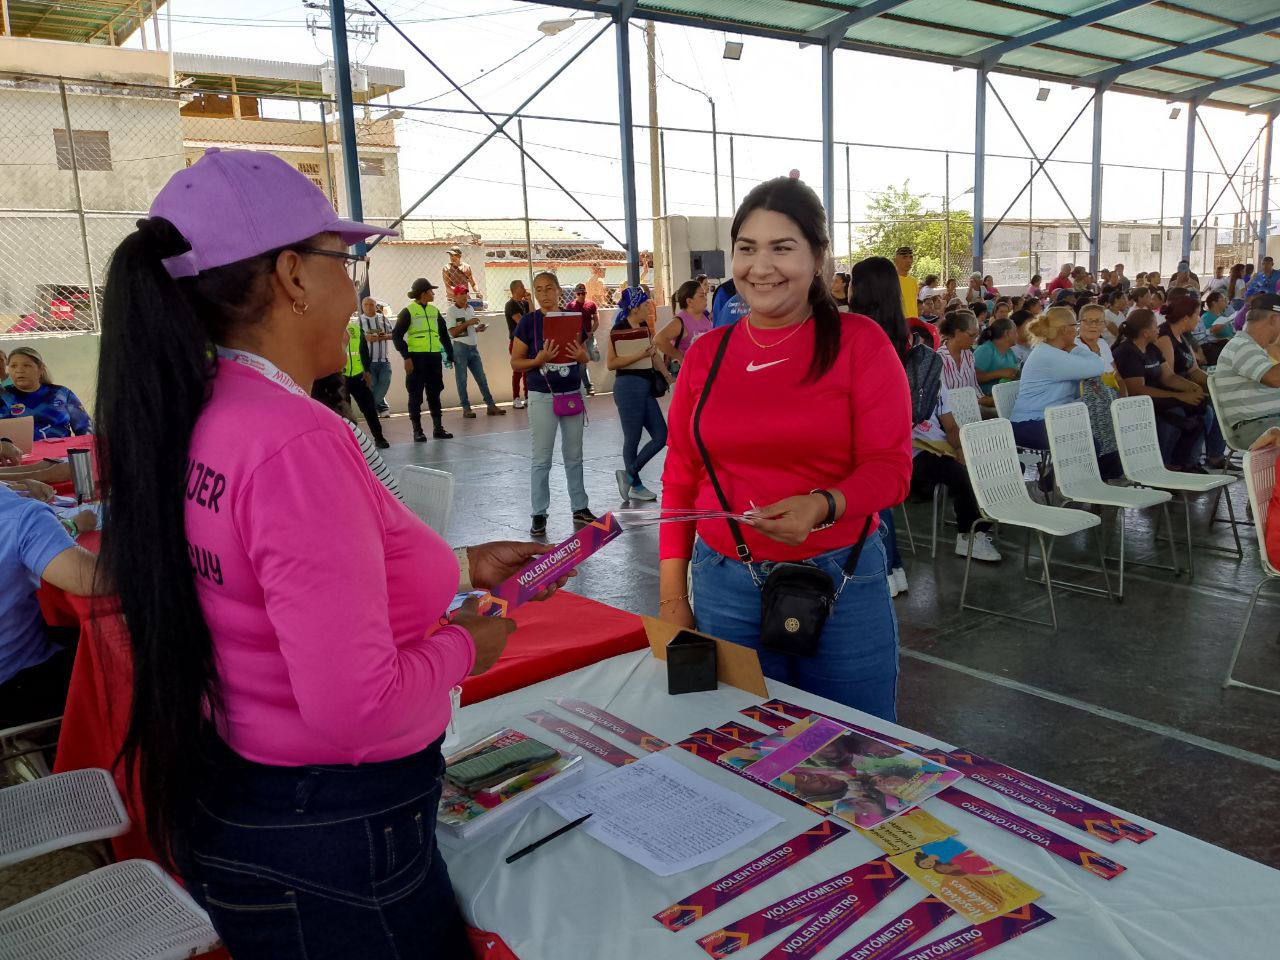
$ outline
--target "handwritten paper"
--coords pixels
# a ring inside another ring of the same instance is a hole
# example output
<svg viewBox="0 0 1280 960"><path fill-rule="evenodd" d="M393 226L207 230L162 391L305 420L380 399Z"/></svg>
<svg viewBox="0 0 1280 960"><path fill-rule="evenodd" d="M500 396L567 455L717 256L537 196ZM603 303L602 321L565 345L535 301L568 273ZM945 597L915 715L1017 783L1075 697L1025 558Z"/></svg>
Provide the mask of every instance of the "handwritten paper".
<svg viewBox="0 0 1280 960"><path fill-rule="evenodd" d="M591 812L594 816L581 828L600 842L658 875L666 877L720 859L756 839L781 822L781 818L741 796L695 774L667 755L657 752L546 799L546 804L566 819L575 819Z"/></svg>

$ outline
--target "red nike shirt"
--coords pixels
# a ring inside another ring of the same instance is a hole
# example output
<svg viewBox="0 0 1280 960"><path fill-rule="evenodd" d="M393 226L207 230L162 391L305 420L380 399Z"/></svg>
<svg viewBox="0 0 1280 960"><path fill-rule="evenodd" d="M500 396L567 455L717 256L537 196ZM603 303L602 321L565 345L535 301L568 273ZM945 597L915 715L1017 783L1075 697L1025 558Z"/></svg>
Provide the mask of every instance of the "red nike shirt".
<svg viewBox="0 0 1280 960"><path fill-rule="evenodd" d="M692 435L692 420L715 353L723 336L733 335L701 417L701 434L732 510L741 512L821 488L842 491L848 504L844 516L831 528L814 533L800 546L786 546L743 526L744 538L755 560L796 561L854 544L867 517L904 500L911 476L910 400L904 368L885 334L870 318L843 313L841 346L833 367L816 383L806 379L814 348L814 324L811 320L787 341L761 349L743 330L728 326L708 332L691 348L680 371L669 413L669 443L663 478L663 508L721 509ZM660 558L691 558L695 534L725 556L736 556L736 546L726 520L709 520L696 523L665 523L660 532ZM756 333L762 344L780 341L777 330Z"/></svg>

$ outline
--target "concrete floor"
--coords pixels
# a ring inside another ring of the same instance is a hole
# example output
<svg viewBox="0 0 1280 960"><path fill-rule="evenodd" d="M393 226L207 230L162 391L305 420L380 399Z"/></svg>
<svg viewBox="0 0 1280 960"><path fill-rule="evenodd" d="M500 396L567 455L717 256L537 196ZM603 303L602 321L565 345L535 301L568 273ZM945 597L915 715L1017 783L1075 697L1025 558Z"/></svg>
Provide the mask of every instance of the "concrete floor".
<svg viewBox="0 0 1280 960"><path fill-rule="evenodd" d="M900 521L899 534L911 587L896 603L901 633L900 719L903 723L1280 869L1280 697L1239 689L1223 690L1221 684L1249 595L1261 576L1252 526L1241 528L1245 559L1198 550L1194 579L1154 569L1129 568L1124 601L1056 591L1059 631L958 609L964 562L953 554L954 530L950 527L935 562L928 557L929 503L908 508L921 552L913 557ZM530 443L526 415L508 408L507 416L464 421L456 410L444 417L456 439L413 445L406 417L383 421L392 448L384 453L391 466L415 463L449 470L458 485L448 538L453 545L528 536ZM639 528L585 564L571 589L638 614L658 611L657 528ZM620 467L621 434L611 396L590 400L584 471L592 508L598 513L620 505L613 472ZM1000 545L1006 556L1000 565L975 564L970 601L1048 619L1048 605L1042 585L1023 580L1019 538ZM1280 687L1277 604L1260 603L1235 676L1264 686ZM563 472L556 460L548 535L553 543L572 532ZM1130 559L1157 559L1147 518L1134 518L1128 527ZM1054 559L1096 560L1095 544L1063 542ZM1055 576L1100 585L1100 575L1055 568ZM1193 526L1207 538L1207 504L1193 504ZM659 490L661 457L645 471L648 485ZM1233 486L1237 516L1246 515L1243 483ZM1211 539L1230 546L1230 528L1218 523Z"/></svg>

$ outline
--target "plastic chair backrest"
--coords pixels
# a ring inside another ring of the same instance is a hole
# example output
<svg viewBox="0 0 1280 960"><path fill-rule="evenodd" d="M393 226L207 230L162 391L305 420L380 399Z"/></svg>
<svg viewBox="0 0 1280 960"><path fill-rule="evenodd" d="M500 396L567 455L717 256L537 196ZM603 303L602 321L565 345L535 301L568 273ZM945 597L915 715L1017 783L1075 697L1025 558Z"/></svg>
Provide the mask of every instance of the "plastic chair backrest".
<svg viewBox="0 0 1280 960"><path fill-rule="evenodd" d="M448 472L415 465L407 465L400 470L399 483L406 505L425 523L442 536L446 533L451 515L454 492L454 477Z"/></svg>
<svg viewBox="0 0 1280 960"><path fill-rule="evenodd" d="M979 506L988 512L1002 504L1031 502L1024 478L1023 467L1018 457L1010 421L1001 418L967 424L959 430L967 473Z"/></svg>
<svg viewBox="0 0 1280 960"><path fill-rule="evenodd" d="M1112 404L1111 411L1118 449L1125 474L1131 479L1154 470L1164 472L1164 465L1157 434L1152 401L1149 396L1142 395L1116 399Z"/></svg>
<svg viewBox="0 0 1280 960"><path fill-rule="evenodd" d="M962 427L968 423L981 421L982 417L977 392L971 387L956 387L947 391L947 399L958 428Z"/></svg>
<svg viewBox="0 0 1280 960"><path fill-rule="evenodd" d="M1244 460L1244 475L1250 503L1252 507L1262 567L1267 576L1280 577L1280 571L1272 562L1268 554L1266 539L1267 518L1276 478L1276 463L1280 447L1271 446L1254 451L1246 452Z"/></svg>
<svg viewBox="0 0 1280 960"><path fill-rule="evenodd" d="M82 843L121 835L129 829L130 821L111 774L104 769L86 768L71 771L0 789L0 867L5 867L45 853Z"/></svg>
<svg viewBox="0 0 1280 960"><path fill-rule="evenodd" d="M1077 402L1045 409L1045 421L1056 484L1063 495L1071 499L1081 483L1102 482L1087 408L1084 403Z"/></svg>
<svg viewBox="0 0 1280 960"><path fill-rule="evenodd" d="M1019 390L1019 382L1015 381L996 384L992 393L998 417L1010 420Z"/></svg>
<svg viewBox="0 0 1280 960"><path fill-rule="evenodd" d="M1208 391L1217 422L1225 442L1230 449L1236 451L1243 451L1248 449L1248 444L1244 443L1223 417L1222 406L1217 395L1216 378L1213 373L1207 373L1207 379Z"/></svg>

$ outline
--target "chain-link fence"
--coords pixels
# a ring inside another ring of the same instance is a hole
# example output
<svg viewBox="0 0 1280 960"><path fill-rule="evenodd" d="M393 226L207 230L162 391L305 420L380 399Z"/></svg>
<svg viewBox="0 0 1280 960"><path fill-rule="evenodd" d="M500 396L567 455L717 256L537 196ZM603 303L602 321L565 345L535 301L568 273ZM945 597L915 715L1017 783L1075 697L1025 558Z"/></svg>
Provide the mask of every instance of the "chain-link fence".
<svg viewBox="0 0 1280 960"><path fill-rule="evenodd" d="M110 254L171 174L214 145L272 152L305 173L345 213L346 186L333 103L313 98L0 74L0 337L95 331ZM515 280L529 287L534 273L553 270L567 292L577 283L590 284L607 305L626 278L622 185L615 123L608 118L523 115L482 145L493 124L475 111L396 102L356 105L359 177L365 220L388 224L413 205L397 239L378 244L371 256L372 294L396 310L413 280L422 275L443 288L453 246L470 269L469 297L500 311ZM700 272L717 278L728 273L729 225L736 206L753 185L795 167L811 185L821 181L820 144L813 138L767 135L662 127L651 146L648 127L636 127L635 189L646 280L666 305L681 282ZM916 249L915 274L967 281L972 259L972 154L952 150L837 143L832 257L837 267L906 244ZM1088 202L1073 212L1049 192L1044 171L1023 194L1017 190L1036 166L1025 157L989 155L985 268L999 286L1023 285L1035 273L1051 276L1061 262L1088 262ZM1180 170L1110 164L1104 170L1104 201L1139 217L1102 222L1101 263L1170 273L1180 253ZM1212 274L1220 224L1233 240L1219 256L1247 260L1257 216L1238 207L1223 175L1199 171L1193 184L1196 214L1193 266L1203 277ZM1088 198L1088 163L1055 159L1044 167L1068 197ZM475 158L455 166L474 147Z"/></svg>

